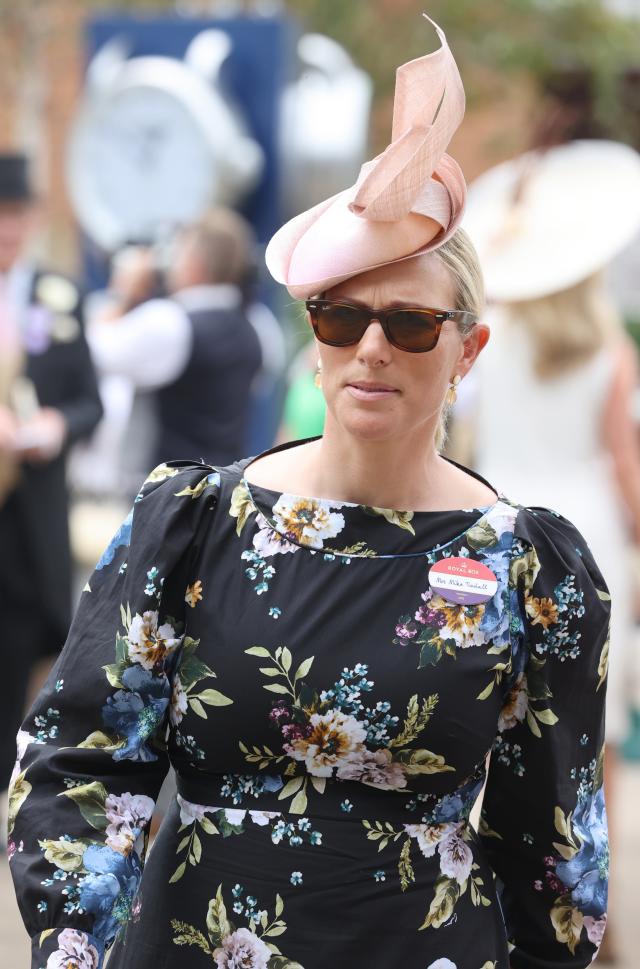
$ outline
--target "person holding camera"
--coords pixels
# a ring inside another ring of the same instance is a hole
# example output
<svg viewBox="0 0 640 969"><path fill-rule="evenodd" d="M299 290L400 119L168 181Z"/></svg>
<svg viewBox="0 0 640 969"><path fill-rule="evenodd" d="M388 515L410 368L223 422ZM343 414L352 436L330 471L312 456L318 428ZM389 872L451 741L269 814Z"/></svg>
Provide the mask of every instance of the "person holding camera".
<svg viewBox="0 0 640 969"><path fill-rule="evenodd" d="M159 275L150 249L131 250L116 262L110 286L112 301L90 321L88 336L94 362L100 374L126 376L136 389L155 393L156 439L148 442L151 466L172 458L203 459L213 463L227 464L240 456L246 444L252 385L263 361L260 340L244 309L242 287L253 266L254 239L251 228L239 214L227 209L217 209L178 233L163 280L168 295L158 297Z"/></svg>

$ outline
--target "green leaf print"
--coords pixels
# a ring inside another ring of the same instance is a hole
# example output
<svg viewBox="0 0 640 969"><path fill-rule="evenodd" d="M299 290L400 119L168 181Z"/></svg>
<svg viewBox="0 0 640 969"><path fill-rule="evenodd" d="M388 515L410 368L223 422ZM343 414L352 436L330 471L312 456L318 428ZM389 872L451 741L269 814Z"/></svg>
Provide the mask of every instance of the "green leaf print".
<svg viewBox="0 0 640 969"><path fill-rule="evenodd" d="M44 839L37 842L44 851L44 856L47 861L66 872L75 873L84 872L83 861L84 853L91 842L83 840L60 840Z"/></svg>
<svg viewBox="0 0 640 969"><path fill-rule="evenodd" d="M257 511L253 503L248 489L244 481L236 486L232 493L229 512L229 516L237 518L236 531L237 535L240 536L245 525L250 516Z"/></svg>
<svg viewBox="0 0 640 969"><path fill-rule="evenodd" d="M234 703L231 699L215 689L208 689L194 696L203 703L213 706L224 706Z"/></svg>
<svg viewBox="0 0 640 969"><path fill-rule="evenodd" d="M314 661L314 657L312 656L306 659L300 663L294 677L294 681L304 678L309 672Z"/></svg>
<svg viewBox="0 0 640 969"><path fill-rule="evenodd" d="M118 664L129 665L129 642L127 638L118 633L116 635L116 663ZM127 605L127 612L123 614L123 626L128 619L128 624L125 628L130 628L131 624L131 618L130 607Z"/></svg>
<svg viewBox="0 0 640 969"><path fill-rule="evenodd" d="M219 484L219 479L210 482L211 475L207 474L198 484L193 487L189 486L174 495L177 497L190 497L195 500L201 496L207 488L217 488Z"/></svg>
<svg viewBox="0 0 640 969"><path fill-rule="evenodd" d="M453 913L456 904L460 895L460 887L455 879L440 875L437 879L435 885L435 894L426 917L419 930L423 930L431 926L437 929L447 922Z"/></svg>
<svg viewBox="0 0 640 969"><path fill-rule="evenodd" d="M418 701L418 695L414 694L408 702L407 713L402 730L388 745L390 748L406 746L417 738L427 725L434 711L439 699L438 694L433 694L424 699L420 708Z"/></svg>
<svg viewBox="0 0 640 969"><path fill-rule="evenodd" d="M25 778L26 770L16 776L9 790L8 819L8 835L12 833L17 815L22 805L32 790L32 786Z"/></svg>
<svg viewBox="0 0 640 969"><path fill-rule="evenodd" d="M215 961L216 965L220 965L219 958L225 959L225 964L232 965L229 959L235 940L236 926L228 918L223 895L223 887L220 883L214 898L210 900L206 918L206 927L209 939L194 926L172 918L171 925L175 933L172 941L178 945L194 945L201 949ZM281 953L277 945L265 940L283 935L287 929L287 923L280 917L285 906L280 895L276 895L275 918L270 923L267 913L263 914L258 918L249 916L248 927L255 939L256 950L260 949L259 956L262 964L269 963L269 969L304 969L299 963L291 961ZM238 890L243 891L242 886L236 886L234 893Z"/></svg>
<svg viewBox="0 0 640 969"><path fill-rule="evenodd" d="M372 516L384 517L389 523L406 530L415 536L415 531L411 523L415 513L411 511L400 511L372 506L360 506L365 513Z"/></svg>
<svg viewBox="0 0 640 969"><path fill-rule="evenodd" d="M127 660L117 663L104 665L102 668L105 672L109 683L113 687L117 689L124 689L123 684L121 679L122 675L130 665Z"/></svg>
<svg viewBox="0 0 640 969"><path fill-rule="evenodd" d="M403 750L397 753L397 760L402 763L406 774L410 776L424 774L430 774L455 771L455 768L446 764L443 757L425 749L420 749L416 750Z"/></svg>
<svg viewBox="0 0 640 969"><path fill-rule="evenodd" d="M107 752L112 752L124 746L126 742L125 740L116 740L102 731L94 731L83 741L77 745L77 749L101 749Z"/></svg>
<svg viewBox="0 0 640 969"><path fill-rule="evenodd" d="M173 940L174 944L179 945L194 945L199 947L206 953L211 955L212 951L208 942L204 935L194 927L188 924L172 918L171 924L175 931L180 934L174 935Z"/></svg>
<svg viewBox="0 0 640 969"><path fill-rule="evenodd" d="M271 658L271 654L265 647L257 646L253 646L245 650L245 654L256 656L263 658Z"/></svg>
<svg viewBox="0 0 640 969"><path fill-rule="evenodd" d="M467 531L466 536L466 541L469 546L476 551L496 545L498 541L498 537L495 530L486 519L483 519Z"/></svg>
<svg viewBox="0 0 640 969"><path fill-rule="evenodd" d="M403 844L400 855L398 866L398 870L400 878L402 891L406 891L410 884L415 881L415 875L410 856L411 852L411 838L407 838Z"/></svg>
<svg viewBox="0 0 640 969"><path fill-rule="evenodd" d="M215 677L216 675L209 667L190 652L187 656L183 652L183 658L179 664L178 671L183 687L185 691L189 689L200 680L207 677Z"/></svg>
<svg viewBox="0 0 640 969"><path fill-rule="evenodd" d="M108 823L106 816L105 802L107 797L107 790L101 782L93 782L61 792L58 796L67 797L77 804L84 819L98 830L106 830Z"/></svg>
<svg viewBox="0 0 640 969"><path fill-rule="evenodd" d="M232 930L228 920L226 907L222 895L222 883L218 887L215 898L210 900L206 919L207 930L212 943L219 944L223 936L227 935Z"/></svg>
<svg viewBox="0 0 640 969"><path fill-rule="evenodd" d="M442 655L443 642L440 638L430 640L421 646L418 669L422 669L429 665L436 666Z"/></svg>

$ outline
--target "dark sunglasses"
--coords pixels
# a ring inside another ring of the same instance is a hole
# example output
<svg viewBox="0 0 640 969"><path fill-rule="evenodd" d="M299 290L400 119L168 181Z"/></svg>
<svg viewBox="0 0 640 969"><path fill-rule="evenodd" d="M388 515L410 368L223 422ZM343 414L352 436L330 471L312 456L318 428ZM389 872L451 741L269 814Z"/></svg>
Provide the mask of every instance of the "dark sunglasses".
<svg viewBox="0 0 640 969"><path fill-rule="evenodd" d="M358 344L373 319L379 322L389 343L399 349L413 353L428 352L436 347L444 321L452 319L472 326L476 321L474 314L468 311L456 310L442 310L423 308L405 308L377 310L342 302L312 299L304 302L316 337L322 343L334 346L350 346Z"/></svg>

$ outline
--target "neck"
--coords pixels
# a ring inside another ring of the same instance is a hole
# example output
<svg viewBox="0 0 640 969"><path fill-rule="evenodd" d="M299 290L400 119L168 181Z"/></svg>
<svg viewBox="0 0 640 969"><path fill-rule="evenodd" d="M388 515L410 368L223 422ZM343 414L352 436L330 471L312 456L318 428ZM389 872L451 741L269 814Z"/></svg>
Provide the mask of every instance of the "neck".
<svg viewBox="0 0 640 969"><path fill-rule="evenodd" d="M327 495L346 501L401 510L438 507L442 500L442 473L445 463L436 450L434 444L434 427L424 425L418 433L381 441L375 441L357 438L345 432L328 415L324 435L309 454L309 463L306 470L312 494Z"/></svg>

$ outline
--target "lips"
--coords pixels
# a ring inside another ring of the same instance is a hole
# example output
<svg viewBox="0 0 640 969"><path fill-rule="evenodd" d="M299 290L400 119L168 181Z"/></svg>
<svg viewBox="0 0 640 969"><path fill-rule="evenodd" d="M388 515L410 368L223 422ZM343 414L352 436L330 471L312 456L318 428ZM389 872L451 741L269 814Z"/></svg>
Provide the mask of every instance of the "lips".
<svg viewBox="0 0 640 969"><path fill-rule="evenodd" d="M373 383L363 381L351 382L347 386L367 392L384 392L393 393L397 392L397 388L381 383Z"/></svg>
<svg viewBox="0 0 640 969"><path fill-rule="evenodd" d="M399 393L398 389L386 384L363 381L358 381L347 384L346 389L355 398L362 401L374 401L388 399L392 396Z"/></svg>

